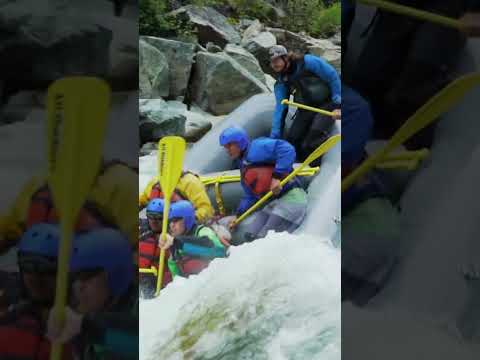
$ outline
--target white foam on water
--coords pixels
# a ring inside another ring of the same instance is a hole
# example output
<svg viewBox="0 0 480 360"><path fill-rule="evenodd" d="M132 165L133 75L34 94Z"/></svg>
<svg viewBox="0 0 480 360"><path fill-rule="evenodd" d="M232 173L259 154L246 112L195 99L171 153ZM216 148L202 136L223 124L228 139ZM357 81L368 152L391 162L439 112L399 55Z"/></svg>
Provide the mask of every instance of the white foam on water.
<svg viewBox="0 0 480 360"><path fill-rule="evenodd" d="M188 279L179 278L163 289L159 298L140 301L140 360L158 359L299 359L339 359L341 342L340 303L340 251L331 246L329 240L311 236L269 232L268 237L232 249L229 259L217 259L203 272Z"/></svg>

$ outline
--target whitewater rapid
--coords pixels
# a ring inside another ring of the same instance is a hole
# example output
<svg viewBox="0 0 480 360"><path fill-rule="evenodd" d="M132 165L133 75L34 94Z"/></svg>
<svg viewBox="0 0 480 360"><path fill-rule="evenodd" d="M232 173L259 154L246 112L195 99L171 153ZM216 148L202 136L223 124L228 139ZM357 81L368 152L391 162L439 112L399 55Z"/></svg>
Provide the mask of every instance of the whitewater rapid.
<svg viewBox="0 0 480 360"><path fill-rule="evenodd" d="M339 250L330 245L330 240L310 236L271 232L266 238L231 249L231 253L228 259L217 259L203 272L188 279L179 278L162 290L160 297L150 300L140 300L140 360L214 359L299 360L304 359L319 360L340 359L341 346L340 277L341 256Z"/></svg>

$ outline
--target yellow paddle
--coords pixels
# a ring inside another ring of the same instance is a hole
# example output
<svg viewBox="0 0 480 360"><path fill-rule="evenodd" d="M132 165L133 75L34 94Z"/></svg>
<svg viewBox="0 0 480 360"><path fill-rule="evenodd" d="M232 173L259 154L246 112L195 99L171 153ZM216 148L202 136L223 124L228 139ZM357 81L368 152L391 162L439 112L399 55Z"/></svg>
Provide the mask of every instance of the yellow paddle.
<svg viewBox="0 0 480 360"><path fill-rule="evenodd" d="M162 239L165 240L167 231L169 210L170 207L171 197L178 182L181 176L183 167L183 161L186 148L186 142L182 137L172 136L162 138L159 142L158 151L158 160L159 180L162 191L164 195L164 206L162 228ZM162 248L160 252L159 266L157 276L157 283L155 297L160 294L163 277L165 257L165 252Z"/></svg>
<svg viewBox="0 0 480 360"><path fill-rule="evenodd" d="M462 23L458 20L448 17L426 11L403 5L392 3L388 1L382 0L356 0L360 3L373 6L395 13L415 18L419 20L423 20L459 30L463 29Z"/></svg>
<svg viewBox="0 0 480 360"><path fill-rule="evenodd" d="M451 83L433 97L411 116L395 134L385 146L385 147L368 158L348 176L342 182L342 192L348 189L357 180L380 162L393 150L438 118L439 116L447 111L461 100L468 91L480 84L480 73L474 73L468 75L462 76Z"/></svg>
<svg viewBox="0 0 480 360"><path fill-rule="evenodd" d="M101 155L106 126L106 121L110 105L110 90L108 85L102 80L90 77L68 77L55 82L49 87L47 96L48 130L48 150L49 172L48 182L51 189L55 206L60 216L61 239L58 260L55 301L53 311L61 329L64 321L68 282L68 272L71 247L71 241L77 216L96 178L101 162ZM61 358L62 346L58 343L53 343L50 359L57 360Z"/></svg>
<svg viewBox="0 0 480 360"><path fill-rule="evenodd" d="M285 99L281 101L282 105L287 105L303 109L329 116L334 116L334 113L332 112L317 108L309 106L294 102L289 101L288 99Z"/></svg>
<svg viewBox="0 0 480 360"><path fill-rule="evenodd" d="M312 152L304 162L285 178L280 182L280 185L283 186L298 174L303 168L307 166L315 160L331 149L341 138L339 134L332 136L323 143L316 149ZM273 196L273 192L271 190L259 200L251 207L240 216L233 222L233 226L237 225L247 217L255 211L269 199Z"/></svg>

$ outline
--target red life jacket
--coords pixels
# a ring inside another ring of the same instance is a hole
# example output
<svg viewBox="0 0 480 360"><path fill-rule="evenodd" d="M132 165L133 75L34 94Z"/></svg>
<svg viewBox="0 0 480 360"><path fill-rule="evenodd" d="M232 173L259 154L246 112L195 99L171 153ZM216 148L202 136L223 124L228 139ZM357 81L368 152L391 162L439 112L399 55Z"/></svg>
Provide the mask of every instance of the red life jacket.
<svg viewBox="0 0 480 360"><path fill-rule="evenodd" d="M148 222L141 222L140 227L139 251L138 254L138 264L139 268L146 268L150 269L153 265L158 271L158 262L160 254L160 249L153 233L148 227ZM172 281L172 276L168 268L168 266L164 266L164 272L162 288ZM169 250L166 250L165 255L166 260L169 255ZM146 276L152 276L147 274Z"/></svg>
<svg viewBox="0 0 480 360"><path fill-rule="evenodd" d="M164 197L160 184L157 182L153 186L149 195L149 200L151 200L159 198L163 199ZM171 198L171 202L176 202L181 200L185 200L185 198L175 189L173 193Z"/></svg>
<svg viewBox="0 0 480 360"><path fill-rule="evenodd" d="M29 209L27 210L26 229L30 228L32 225L40 223L58 223L59 221L58 215L53 204L53 199L48 185L43 185L32 197L30 203ZM103 226L118 227L107 221L101 214L97 207L93 202L87 201L81 209L78 216L75 229L77 231L87 231L93 228ZM103 174L110 168L116 165L124 166L135 172L136 169L119 160L114 159L103 163L98 175L99 177Z"/></svg>
<svg viewBox="0 0 480 360"><path fill-rule="evenodd" d="M44 337L45 329L43 329L38 319L28 314L20 316L12 321L0 325L0 359L31 360L49 360L51 344L49 340ZM64 344L62 354L62 360L69 360L73 359L73 350L71 344Z"/></svg>
<svg viewBox="0 0 480 360"><path fill-rule="evenodd" d="M265 165L267 166L247 166L242 172L242 177L244 182L251 191L256 195L260 197L264 195L270 191L271 182L274 169L274 166Z"/></svg>
<svg viewBox="0 0 480 360"><path fill-rule="evenodd" d="M203 270L208 267L210 261L208 260L186 257L188 256L183 256L182 259L176 261L176 263L183 276L187 277L191 275L199 274Z"/></svg>
<svg viewBox="0 0 480 360"><path fill-rule="evenodd" d="M32 197L30 203L27 213L26 224L25 222L26 229L30 228L32 225L40 223L59 223L59 218L53 203L53 199L49 188L46 184L38 190ZM116 227L105 220L92 202L87 201L81 209L77 218L75 229L77 232L89 230L96 227L105 226Z"/></svg>

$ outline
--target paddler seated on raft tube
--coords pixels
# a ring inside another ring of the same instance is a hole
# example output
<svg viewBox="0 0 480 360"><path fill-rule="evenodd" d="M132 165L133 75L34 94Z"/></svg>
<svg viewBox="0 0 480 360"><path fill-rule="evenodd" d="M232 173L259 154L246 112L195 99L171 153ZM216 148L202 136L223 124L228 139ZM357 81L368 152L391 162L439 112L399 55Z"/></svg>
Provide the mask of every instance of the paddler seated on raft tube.
<svg viewBox="0 0 480 360"><path fill-rule="evenodd" d="M66 308L67 314L66 322L62 332L56 330L56 326L52 321L52 307L54 302L56 285L57 262L60 234L58 225L41 223L34 225L23 235L18 244L18 256L20 296L0 317L0 359L49 359L52 338L64 343L62 359L100 359L108 355L116 359L138 359L138 289L134 281L134 265L131 248L127 237L117 230L110 228L99 228L78 234L74 237L69 276L71 293L68 300L72 308ZM94 347L93 351L86 351L88 347Z"/></svg>
<svg viewBox="0 0 480 360"><path fill-rule="evenodd" d="M190 172L183 172L181 177L172 196L172 202L183 200L188 200L193 204L196 210L195 212L197 221L201 223L206 223L214 216L214 211L210 199L207 194L205 187L198 176ZM139 196L139 207L141 211L152 199L163 198L163 194L161 188L158 178L153 178L147 185L143 191Z"/></svg>
<svg viewBox="0 0 480 360"><path fill-rule="evenodd" d="M244 129L239 127L229 127L222 132L219 139L220 145L224 147L229 156L234 160L236 168L240 168L241 178L241 184L244 190L244 194L237 209L235 219L257 202L260 198L271 190L274 195L273 199L269 202L259 211L252 215L253 220L249 220L245 241L251 241L265 237L269 230L293 232L303 221L306 215L307 203L307 195L297 178L293 179L284 186L280 187L280 182L292 171L296 156L295 149L291 144L284 140L263 137L250 141L248 135ZM231 222L230 226L233 231L233 223Z"/></svg>
<svg viewBox="0 0 480 360"><path fill-rule="evenodd" d="M116 160L104 161L96 180L78 217L76 227L76 231L84 231L95 227L104 226L117 227L128 236L132 245L136 245L138 240L137 209L133 206L125 206L129 204L134 204L138 193L138 175L136 171L123 162ZM55 210L51 193L47 185L47 176L38 176L32 178L23 188L6 214L0 214L0 253L6 251L16 244L23 233L36 223L58 223L58 217Z"/></svg>
<svg viewBox="0 0 480 360"><path fill-rule="evenodd" d="M2 290L5 296L1 299L2 305L0 312L0 359L49 360L51 344L45 333L49 310L53 305L55 296L59 232L57 226L49 224L36 224L26 231L18 241L17 264L19 269L19 273L11 273L13 281ZM63 349L62 360L73 359L72 343L66 343ZM12 292L14 296L9 296Z"/></svg>
<svg viewBox="0 0 480 360"><path fill-rule="evenodd" d="M271 138L278 139L284 138L295 147L297 155L297 161L302 161L323 142L327 139L335 121L341 117L341 80L336 70L322 58L310 54L302 55L289 53L285 47L280 45L276 45L270 48L271 66L274 72L278 75L274 89L276 104L272 123ZM298 109L288 134L284 135L285 121L288 110L288 105L282 105L282 100L288 99L293 93L295 102L332 111L336 115L332 117L306 110Z"/></svg>
<svg viewBox="0 0 480 360"><path fill-rule="evenodd" d="M169 283L176 276L187 277L200 272L207 267L211 260L218 257L222 258L227 256L229 234L218 234L209 226L198 224L195 218L195 209L189 201L183 200L172 203L169 212L169 232L163 240L161 236L164 205L164 199L154 199L147 205L147 219L140 219L139 263L140 268L158 267L159 247L165 249L168 265L165 269L162 287ZM155 290L156 278L150 274L140 274L140 279L143 295L150 298Z"/></svg>
<svg viewBox="0 0 480 360"><path fill-rule="evenodd" d="M47 336L50 340L65 343L73 342L75 358L80 360L101 359L138 359L138 287L136 283L136 271L133 259L133 254L127 237L118 230L110 228L101 228L79 234L73 239L70 263L70 279L71 283L70 306L66 306L66 315L64 327L58 327L53 309L50 310L48 319Z"/></svg>
<svg viewBox="0 0 480 360"><path fill-rule="evenodd" d="M386 284L396 264L399 239L401 232L399 211L392 201L385 181L377 171L372 170L360 179L342 194L342 301L350 301L359 306L367 304ZM348 176L366 157L365 147L372 136L374 123L369 104L355 90L343 84L342 91L342 178Z"/></svg>

